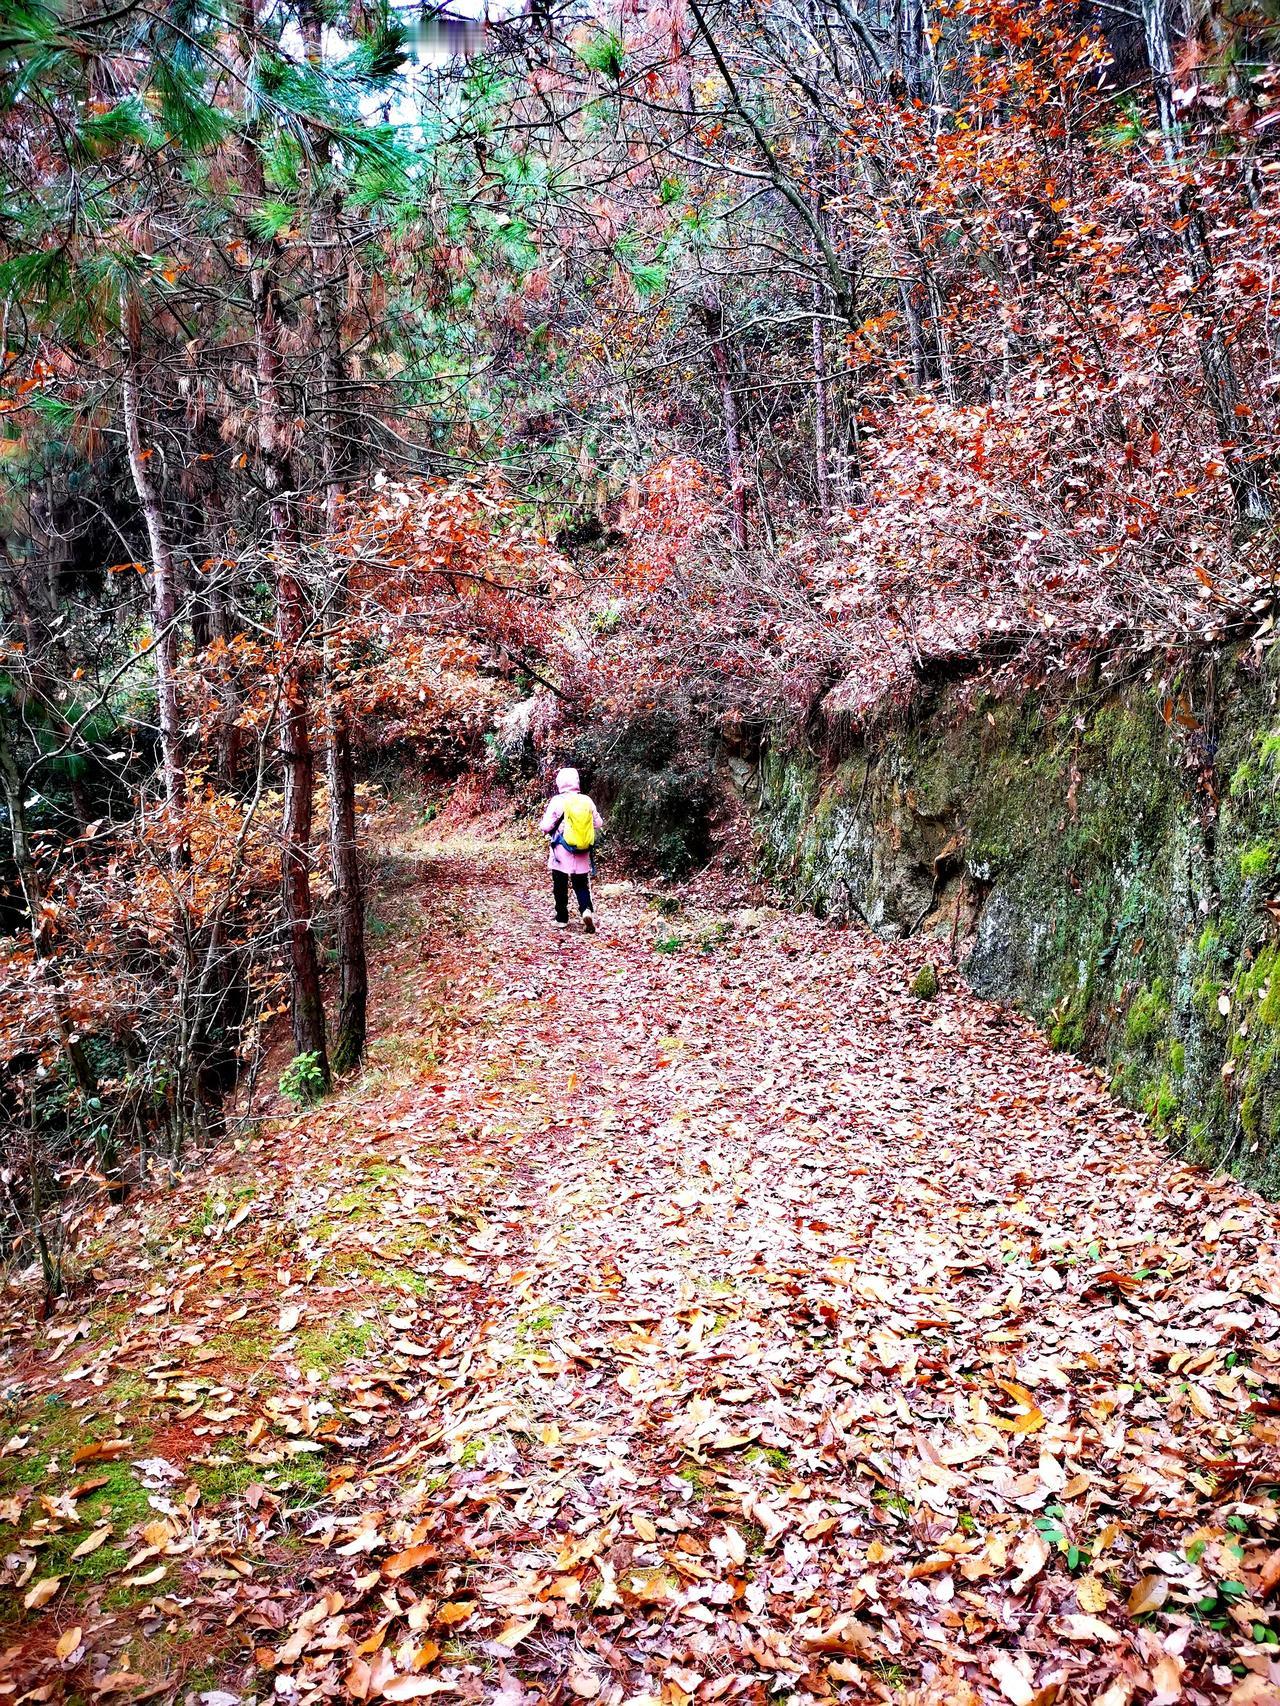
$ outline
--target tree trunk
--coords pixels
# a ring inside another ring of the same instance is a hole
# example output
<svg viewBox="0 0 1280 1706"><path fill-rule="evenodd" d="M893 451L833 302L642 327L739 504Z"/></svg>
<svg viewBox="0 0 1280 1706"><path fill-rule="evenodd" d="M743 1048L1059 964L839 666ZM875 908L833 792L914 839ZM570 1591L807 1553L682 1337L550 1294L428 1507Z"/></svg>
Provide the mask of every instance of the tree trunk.
<svg viewBox="0 0 1280 1706"><path fill-rule="evenodd" d="M314 772L306 678L301 653L306 627L305 605L298 573L298 542L291 515L285 473L287 459L279 387L279 308L273 263L259 260L251 277L258 398L258 440L268 501L276 583L277 631L281 675L278 749L285 779L281 833L282 901L288 935L292 1029L297 1053L314 1055L323 1084L329 1081L324 1012L310 887Z"/></svg>
<svg viewBox="0 0 1280 1706"><path fill-rule="evenodd" d="M1246 416L1241 413L1242 393L1229 346L1216 322L1209 322L1198 342L1207 398L1227 470L1238 521L1253 524L1272 515L1263 471L1240 454L1239 437ZM1174 63L1168 27L1166 0L1141 0L1144 35L1166 163L1174 171L1180 164L1180 145L1173 96ZM1189 181L1176 194L1177 225L1191 274L1197 285L1211 283L1214 269L1208 238L1193 183ZM1198 291L1200 300L1213 301L1212 290Z"/></svg>
<svg viewBox="0 0 1280 1706"><path fill-rule="evenodd" d="M325 696L330 857L334 884L339 958L340 994L332 1058L335 1071L350 1071L362 1061L366 1044L368 979L365 937L365 897L358 850L354 768L349 717L331 678L326 647ZM318 241L312 248L315 330L320 356L320 402L317 438L323 486L324 533L331 536L336 530L343 483L343 459L339 436L345 374L336 283L336 251L340 206L336 196L321 192L316 204L315 225ZM300 16L308 63L320 68L323 54L322 26L317 8L308 0ZM327 623L338 623L346 612L347 578L344 559L335 555ZM327 138L317 141L317 155L323 166L330 159Z"/></svg>
<svg viewBox="0 0 1280 1706"><path fill-rule="evenodd" d="M290 503L289 456L280 391L280 310L275 247L250 231L245 234L253 256L249 279L254 333L258 409L257 439L267 497L275 575L276 625L280 675L278 750L284 777L281 841L282 906L288 941L292 1033L297 1054L314 1056L322 1086L329 1085L329 1061L311 890L314 767L306 673L301 652L307 629L307 614L299 573L299 542ZM243 149L243 180L249 208L265 199L266 187L263 169L264 121L259 113ZM241 0L241 54L247 68L252 65L258 36L256 0Z"/></svg>
<svg viewBox="0 0 1280 1706"><path fill-rule="evenodd" d="M812 344L814 383L814 438L816 483L819 511L824 525L828 522L832 508L832 499L828 449L828 418L827 373L821 313L823 298L821 287L815 278L813 286L815 312L812 322Z"/></svg>
<svg viewBox="0 0 1280 1706"><path fill-rule="evenodd" d="M186 781L181 742L181 720L177 684L178 643L177 571L166 533L159 492L150 467L151 452L142 443L138 411L141 334L138 305L134 296L122 292L121 313L124 335L122 378L122 403L128 462L148 535L151 563L151 601L155 638L158 714L165 789L170 821L170 837L175 863L183 857L182 815L186 804Z"/></svg>
<svg viewBox="0 0 1280 1706"><path fill-rule="evenodd" d="M726 473L729 489L731 534L735 544L741 549L746 546L746 490L741 448L738 406L732 383L731 369L725 344L723 307L718 291L709 281L704 285L701 310L708 337L720 400L725 446Z"/></svg>
<svg viewBox="0 0 1280 1706"><path fill-rule="evenodd" d="M363 1057L366 1039L368 979L365 943L365 902L358 847L355 802L355 778L350 730L344 706L331 696L328 706L328 737L327 770L330 818L330 845L337 906L337 926L340 972L340 994L333 1053L333 1068L340 1073L354 1069Z"/></svg>

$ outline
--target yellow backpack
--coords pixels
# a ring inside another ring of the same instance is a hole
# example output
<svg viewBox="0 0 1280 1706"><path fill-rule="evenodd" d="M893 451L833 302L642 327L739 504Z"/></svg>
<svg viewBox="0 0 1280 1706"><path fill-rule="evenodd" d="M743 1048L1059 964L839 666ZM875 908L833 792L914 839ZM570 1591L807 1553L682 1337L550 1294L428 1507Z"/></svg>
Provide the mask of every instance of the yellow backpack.
<svg viewBox="0 0 1280 1706"><path fill-rule="evenodd" d="M562 802L563 814L558 839L567 850L577 853L587 853L593 848L595 841L594 811L590 800L582 793L565 796Z"/></svg>

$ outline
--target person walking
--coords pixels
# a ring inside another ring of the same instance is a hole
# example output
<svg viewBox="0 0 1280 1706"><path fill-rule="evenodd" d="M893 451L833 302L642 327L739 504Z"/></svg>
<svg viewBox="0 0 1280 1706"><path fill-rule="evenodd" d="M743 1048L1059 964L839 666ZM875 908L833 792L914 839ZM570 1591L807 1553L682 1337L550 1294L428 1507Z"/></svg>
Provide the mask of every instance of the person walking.
<svg viewBox="0 0 1280 1706"><path fill-rule="evenodd" d="M594 871L593 848L604 825L595 804L581 789L578 771L572 767L561 768L556 777L556 793L548 803L541 820L540 831L551 839L548 866L552 876L556 929L567 929L569 920L568 903L569 888L572 883L585 931L594 934L595 924L590 881Z"/></svg>

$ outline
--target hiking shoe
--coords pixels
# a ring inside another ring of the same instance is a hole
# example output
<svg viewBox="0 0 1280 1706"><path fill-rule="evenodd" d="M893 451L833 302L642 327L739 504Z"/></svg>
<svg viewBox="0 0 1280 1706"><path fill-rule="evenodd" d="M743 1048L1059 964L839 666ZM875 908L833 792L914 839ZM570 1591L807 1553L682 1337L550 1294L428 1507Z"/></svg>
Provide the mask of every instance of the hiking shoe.
<svg viewBox="0 0 1280 1706"><path fill-rule="evenodd" d="M590 934L595 933L596 927L593 914L590 910L583 914L582 920L584 931Z"/></svg>
<svg viewBox="0 0 1280 1706"><path fill-rule="evenodd" d="M565 931L568 927L568 920L554 920L554 928L558 931Z"/></svg>

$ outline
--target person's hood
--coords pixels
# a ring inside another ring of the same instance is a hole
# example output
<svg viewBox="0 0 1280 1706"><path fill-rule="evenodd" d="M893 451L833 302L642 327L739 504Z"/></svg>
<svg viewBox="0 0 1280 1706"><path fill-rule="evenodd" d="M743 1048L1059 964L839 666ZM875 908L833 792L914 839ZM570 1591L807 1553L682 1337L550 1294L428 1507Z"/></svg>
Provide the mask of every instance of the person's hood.
<svg viewBox="0 0 1280 1706"><path fill-rule="evenodd" d="M556 778L556 791L561 794L580 792L579 772L575 769L566 767L558 771Z"/></svg>

